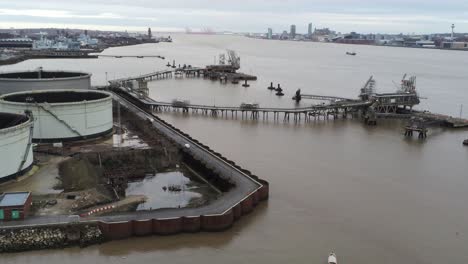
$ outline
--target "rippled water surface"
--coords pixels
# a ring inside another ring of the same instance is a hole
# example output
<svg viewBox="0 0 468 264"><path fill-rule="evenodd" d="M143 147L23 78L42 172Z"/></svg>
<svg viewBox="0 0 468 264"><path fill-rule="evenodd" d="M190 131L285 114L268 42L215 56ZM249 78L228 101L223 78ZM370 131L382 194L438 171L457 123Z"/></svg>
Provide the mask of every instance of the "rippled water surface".
<svg viewBox="0 0 468 264"><path fill-rule="evenodd" d="M377 127L366 127L358 120L322 120L305 124L238 120L172 113L164 113L163 118L249 170L270 182L270 200L224 233L187 234L169 237L150 237L118 241L82 249L77 248L4 255L0 259L0 263L218 263L324 263L330 250L336 251L340 262L351 264L374 263L468 263L468 149L460 144L468 135L468 130L431 129L427 141L403 138L400 121L380 121ZM256 40L232 36L173 35L174 42L108 49L104 53L126 55L161 55L178 64L205 65L213 62L214 57L228 48L236 50L241 56L242 72L258 75L259 79L248 88L230 84L225 85L201 79L185 79L156 81L149 84L151 96L157 100L168 101L177 98L203 104L238 105L243 102L256 102L263 106L294 107L291 97L297 88L309 93L350 97L356 97L361 87L371 74L376 78L378 91L393 91L404 73L417 75L417 88L424 99L418 108L458 116L461 103L468 109L468 52ZM13 66L1 67L1 71L16 69L33 69L41 65L46 69L70 69L93 72L93 85L104 85L106 78L123 77L165 68L166 61L153 58L102 58L86 60L31 60ZM270 82L281 83L287 95L280 99L266 89ZM345 56L347 50L357 51L358 56ZM311 103L303 100L302 105Z"/></svg>

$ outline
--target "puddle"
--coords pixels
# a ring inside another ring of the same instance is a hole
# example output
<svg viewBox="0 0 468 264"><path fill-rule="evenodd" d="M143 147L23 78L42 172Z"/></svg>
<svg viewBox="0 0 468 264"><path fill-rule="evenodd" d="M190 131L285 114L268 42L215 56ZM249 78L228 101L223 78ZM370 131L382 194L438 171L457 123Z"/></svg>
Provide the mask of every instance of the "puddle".
<svg viewBox="0 0 468 264"><path fill-rule="evenodd" d="M151 210L163 208L195 207L205 203L216 196L216 192L204 183L193 181L181 171L173 171L175 172L158 173L154 176L147 176L143 181L129 183L126 192L127 195L145 195L148 200L137 207L137 210Z"/></svg>

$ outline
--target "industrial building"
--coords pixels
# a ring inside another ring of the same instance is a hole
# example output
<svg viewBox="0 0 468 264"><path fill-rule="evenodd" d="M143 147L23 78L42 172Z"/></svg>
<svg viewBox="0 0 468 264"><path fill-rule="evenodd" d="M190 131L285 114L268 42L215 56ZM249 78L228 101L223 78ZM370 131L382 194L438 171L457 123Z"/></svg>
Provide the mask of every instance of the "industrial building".
<svg viewBox="0 0 468 264"><path fill-rule="evenodd" d="M0 39L0 48L32 48L33 40L29 38L10 38L6 39Z"/></svg>
<svg viewBox="0 0 468 264"><path fill-rule="evenodd" d="M90 89L91 85L91 74L78 72L52 71L45 71L41 68L37 69L39 70L33 71L12 72L6 73L0 73L0 94L3 94L16 92L34 90L66 89Z"/></svg>
<svg viewBox="0 0 468 264"><path fill-rule="evenodd" d="M4 182L13 179L29 170L32 166L33 162L32 144L33 122L31 118L25 115L20 114L0 113L0 182Z"/></svg>
<svg viewBox="0 0 468 264"><path fill-rule="evenodd" d="M272 28L268 28L267 39L272 39L273 37L273 32Z"/></svg>
<svg viewBox="0 0 468 264"><path fill-rule="evenodd" d="M294 39L296 36L296 25L291 25L290 28L290 39Z"/></svg>
<svg viewBox="0 0 468 264"><path fill-rule="evenodd" d="M32 204L32 197L30 192L14 192L10 193L5 193L0 196L0 221L23 220L29 215L29 211Z"/></svg>
<svg viewBox="0 0 468 264"><path fill-rule="evenodd" d="M38 91L30 91L7 94L0 96L0 111L10 113L22 113L26 110L30 111L34 118L34 125L33 142L60 142L84 139L94 138L109 134L113 129L112 104L112 95L106 92L91 90L40 90Z"/></svg>

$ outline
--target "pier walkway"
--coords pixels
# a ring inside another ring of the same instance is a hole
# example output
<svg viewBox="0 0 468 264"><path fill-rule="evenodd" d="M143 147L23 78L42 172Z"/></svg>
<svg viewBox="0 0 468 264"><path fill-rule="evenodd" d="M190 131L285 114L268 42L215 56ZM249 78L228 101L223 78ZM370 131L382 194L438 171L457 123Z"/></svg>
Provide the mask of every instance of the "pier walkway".
<svg viewBox="0 0 468 264"><path fill-rule="evenodd" d="M218 79L227 82L228 80L245 81L252 81L257 80L257 77L249 74L233 72L219 72L211 71L206 68L188 66L184 65L183 67L176 67L175 64L171 66L168 64L172 69L158 71L142 75L123 78L115 79L109 81L110 85L115 87L122 86L126 86L125 83L131 81L135 81L144 82L151 81L157 79L169 78L173 76L173 73L177 77L185 76L188 77L198 77L202 76L206 78L214 79ZM143 57L141 56L134 56L137 57ZM126 56L121 56L119 57L126 57ZM133 56L127 56L128 58Z"/></svg>
<svg viewBox="0 0 468 264"><path fill-rule="evenodd" d="M161 70L163 71L158 71L150 73L132 77L123 78L111 80L108 82L112 85L117 86L124 86L122 85L126 82L133 81L150 81L154 79L157 79L171 77L174 72L173 70Z"/></svg>
<svg viewBox="0 0 468 264"><path fill-rule="evenodd" d="M225 116L230 115L233 117L239 114L243 117L254 119L259 119L261 114L264 119L272 115L275 120L279 120L281 115L286 122L292 118L297 121L303 119L307 121L312 117L323 116L332 116L336 117L339 115L345 116L349 113L357 112L358 110L367 108L373 103L369 101L349 101L337 102L329 104L313 105L307 107L293 108L260 107L224 106L215 106L192 104L181 101L175 101L171 103L167 102L159 102L145 96L141 96L134 92L125 88L121 87L117 90L128 94L141 102L151 109L152 112L173 111L181 111L188 114L189 112L215 116Z"/></svg>
<svg viewBox="0 0 468 264"><path fill-rule="evenodd" d="M311 94L302 94L300 95L302 99L322 100L331 101L353 101L354 99L340 97L332 96L315 95ZM295 99L295 97L292 98Z"/></svg>
<svg viewBox="0 0 468 264"><path fill-rule="evenodd" d="M165 57L158 55L105 55L97 54L98 57L105 57L122 58L156 58L165 59Z"/></svg>

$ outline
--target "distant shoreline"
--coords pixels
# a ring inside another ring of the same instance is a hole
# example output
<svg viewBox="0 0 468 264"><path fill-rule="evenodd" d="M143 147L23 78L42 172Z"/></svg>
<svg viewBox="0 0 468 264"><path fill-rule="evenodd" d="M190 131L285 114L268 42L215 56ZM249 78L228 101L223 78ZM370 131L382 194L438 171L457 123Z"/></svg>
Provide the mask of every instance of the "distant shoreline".
<svg viewBox="0 0 468 264"><path fill-rule="evenodd" d="M247 36L244 36L251 39L265 40L270 41L286 41L295 42L316 43L332 44L351 45L366 46L387 47L410 48L418 49L437 50L459 51L468 51L468 48L464 49L451 48L431 47L417 47L398 45L388 45L368 44L350 43L330 42L326 42L307 40L295 40L287 39L283 40L279 39L271 39L259 38Z"/></svg>

